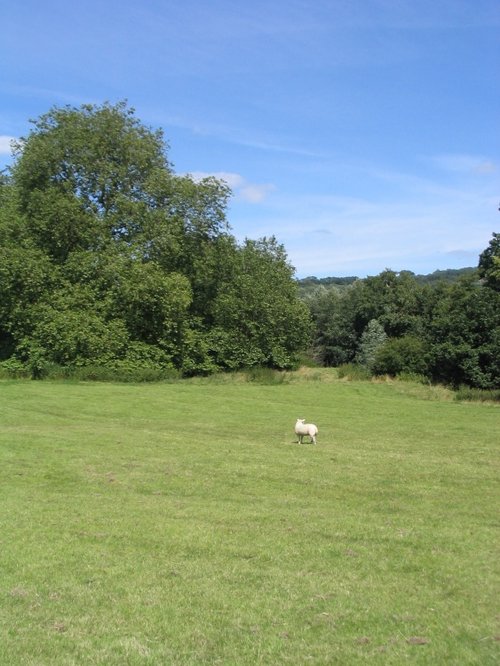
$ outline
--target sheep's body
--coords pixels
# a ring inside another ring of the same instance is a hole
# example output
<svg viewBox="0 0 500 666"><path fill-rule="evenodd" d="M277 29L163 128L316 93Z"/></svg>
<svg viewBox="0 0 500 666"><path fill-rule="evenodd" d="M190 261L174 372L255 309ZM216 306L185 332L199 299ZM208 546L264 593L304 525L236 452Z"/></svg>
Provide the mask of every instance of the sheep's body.
<svg viewBox="0 0 500 666"><path fill-rule="evenodd" d="M318 429L316 425L312 424L305 423L305 419L297 419L295 426L295 433L297 434L299 443L302 444L303 438L305 436L309 436L311 443L316 444L316 436L318 433Z"/></svg>

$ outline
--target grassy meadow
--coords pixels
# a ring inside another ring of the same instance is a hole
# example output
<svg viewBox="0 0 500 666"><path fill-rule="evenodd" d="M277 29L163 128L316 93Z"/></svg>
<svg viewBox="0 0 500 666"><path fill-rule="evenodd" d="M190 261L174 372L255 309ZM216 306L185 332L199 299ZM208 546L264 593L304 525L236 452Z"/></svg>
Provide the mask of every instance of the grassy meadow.
<svg viewBox="0 0 500 666"><path fill-rule="evenodd" d="M246 381L237 376L140 385L9 380L0 382L0 664L48 666L88 664L116 665L257 664L499 664L498 471L499 405L454 402L446 390L411 383L340 381L331 370L313 370L287 375L284 382ZM319 425L318 446L296 444L292 427L299 416Z"/></svg>

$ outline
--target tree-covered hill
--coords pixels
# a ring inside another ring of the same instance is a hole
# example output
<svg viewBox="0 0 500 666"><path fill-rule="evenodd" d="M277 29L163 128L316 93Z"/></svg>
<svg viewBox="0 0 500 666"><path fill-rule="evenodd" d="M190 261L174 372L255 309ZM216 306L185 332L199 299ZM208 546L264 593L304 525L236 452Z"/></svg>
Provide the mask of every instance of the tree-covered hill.
<svg viewBox="0 0 500 666"><path fill-rule="evenodd" d="M455 282L464 276L473 274L478 269L473 267L465 267L467 268L455 269L437 270L428 274L415 274L410 271L402 271L411 275L418 284L439 285L437 284ZM349 285L359 279L357 276L337 277L334 276L330 277L318 278L314 276L310 276L298 280L299 289L301 296L306 296L312 292L318 287L323 287L328 288L333 287L340 289Z"/></svg>

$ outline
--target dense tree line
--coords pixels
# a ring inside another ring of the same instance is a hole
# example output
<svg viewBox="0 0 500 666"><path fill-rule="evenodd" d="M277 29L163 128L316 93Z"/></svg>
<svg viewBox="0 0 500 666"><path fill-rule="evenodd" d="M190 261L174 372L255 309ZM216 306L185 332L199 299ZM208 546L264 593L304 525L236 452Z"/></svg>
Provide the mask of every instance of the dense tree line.
<svg viewBox="0 0 500 666"><path fill-rule="evenodd" d="M307 307L299 298L293 270L283 248L274 238L236 242L226 221L226 206L230 192L225 184L211 177L200 181L173 173L162 131L146 128L125 103L112 105L54 108L34 122L30 133L14 147L14 164L0 180L0 361L21 363L36 370L48 364L79 366L90 364L176 368L188 375L258 365L280 368L290 368L309 341L310 321Z"/></svg>
<svg viewBox="0 0 500 666"><path fill-rule="evenodd" d="M309 278L298 284L283 247L273 237L237 243L227 223L226 208L230 191L224 183L211 177L199 181L173 173L162 131L145 127L125 103L112 105L54 108L34 122L31 132L14 146L14 165L0 177L0 363L30 368L34 377L50 364L71 368L90 365L114 368L173 368L187 375L260 366L288 369L296 364L299 354L311 346L317 361L330 367L353 362L373 373L417 373L436 381L485 388L500 388L500 234L495 234L479 259L478 269L459 274L444 271L428 280L409 272L385 271L373 278Z"/></svg>
<svg viewBox="0 0 500 666"><path fill-rule="evenodd" d="M410 271L405 271L414 278L417 283L423 285L437 285L443 283L448 283L457 281L463 277L474 274L476 269L472 267L456 269L437 270L428 274L415 274ZM330 277L318 278L314 276L310 276L298 280L299 290L301 297L306 298L314 292L319 286L330 287L346 287L352 284L360 278L355 276L341 277Z"/></svg>
<svg viewBox="0 0 500 666"><path fill-rule="evenodd" d="M315 327L313 349L316 358L322 365L337 366L348 363L359 363L372 373L397 375L403 373L419 374L433 380L457 386L462 384L483 389L500 388L500 234L494 234L490 244L480 257L478 269L474 272L468 271L458 280L451 282L441 281L435 286L419 282L411 272L396 273L387 269L378 276L356 281L346 288L339 289L320 286L305 298L311 312Z"/></svg>

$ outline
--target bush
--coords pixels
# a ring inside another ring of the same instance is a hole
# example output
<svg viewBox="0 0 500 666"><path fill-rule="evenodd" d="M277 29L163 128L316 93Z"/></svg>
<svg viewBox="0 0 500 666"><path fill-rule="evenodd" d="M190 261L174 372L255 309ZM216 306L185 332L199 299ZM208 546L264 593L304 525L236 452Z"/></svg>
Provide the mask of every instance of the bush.
<svg viewBox="0 0 500 666"><path fill-rule="evenodd" d="M19 378L28 379L32 377L31 372L29 368L23 363L19 360L15 358L10 358L0 363L0 378Z"/></svg>
<svg viewBox="0 0 500 666"><path fill-rule="evenodd" d="M384 330L383 326L375 318L368 323L361 337L357 354L355 359L357 363L364 366L368 369L371 370L375 361L377 351L384 345L388 337Z"/></svg>
<svg viewBox="0 0 500 666"><path fill-rule="evenodd" d="M66 309L58 310L50 304L38 305L36 326L30 338L26 339L18 349L27 356L32 367L34 378L41 378L46 374L45 363L54 363L65 366L84 365L89 362L98 362L105 364L112 359L121 357L125 354L129 343L128 334L123 322L119 320L106 321L89 309L76 310Z"/></svg>
<svg viewBox="0 0 500 666"><path fill-rule="evenodd" d="M137 367L124 362L111 366L90 365L74 368L71 377L76 380L83 381L118 382L129 383L155 382L169 380L176 380L180 378L180 372L172 368L163 368Z"/></svg>
<svg viewBox="0 0 500 666"><path fill-rule="evenodd" d="M0 363L0 378L11 378L63 380L136 383L166 381L175 381L181 377L181 373L176 369L169 367L140 366L135 363L124 360L114 362L108 365L90 364L82 366L63 366L38 359L31 359L27 364L12 358Z"/></svg>
<svg viewBox="0 0 500 666"><path fill-rule="evenodd" d="M374 375L382 375L387 374L392 376L396 376L405 373L409 373L419 375L427 375L427 364L424 343L419 339L412 336L405 336L398 338L393 338L388 340L377 350L372 369Z"/></svg>

